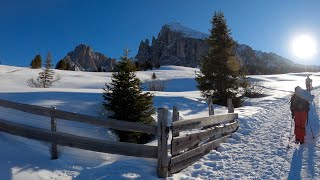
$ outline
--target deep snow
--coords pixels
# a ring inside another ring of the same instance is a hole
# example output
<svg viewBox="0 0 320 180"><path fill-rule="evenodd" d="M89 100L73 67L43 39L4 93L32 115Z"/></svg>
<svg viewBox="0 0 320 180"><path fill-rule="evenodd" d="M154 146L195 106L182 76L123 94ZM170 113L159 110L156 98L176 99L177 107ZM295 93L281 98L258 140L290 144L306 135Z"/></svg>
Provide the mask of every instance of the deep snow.
<svg viewBox="0 0 320 180"><path fill-rule="evenodd" d="M217 151L212 151L197 162L180 172L167 179L315 179L320 176L319 156L320 152L318 143L319 139L319 99L320 89L315 89L312 93L316 96L309 115L314 135L318 137L313 140L308 126L306 143L299 147L290 142L291 148L287 148L289 137L294 140L290 132L291 122L291 117L289 109L289 98L295 86L299 85L304 88L304 79L308 73L286 74L258 76L251 76L250 80L261 82L268 96L256 99L246 99L245 106L234 109L239 114L240 128L227 142L222 144ZM157 179L156 172L156 160L100 153L59 146L59 160L50 161L49 144L6 134L0 132L0 179ZM110 82L111 73L94 73L86 72L54 71L63 77L54 87L47 89L37 89L28 87L26 83L27 78L36 77L39 71L26 68L0 65L1 84L0 91L0 98L25 103L49 107L55 106L59 109L102 117L107 115L101 104L102 98L101 93L105 83ZM194 80L196 69L173 66L166 66L158 70L141 72L136 73L143 82L149 81L153 72L161 79L167 81L165 92L155 92L154 107L167 106L171 111L173 106L178 106L182 119L207 116L208 112L206 103L201 97ZM58 120L58 131L91 137L116 141L116 138L112 132L101 128L84 124ZM0 118L37 127L49 129L49 119L5 108L0 108ZM316 86L320 85L320 74L313 74L311 78ZM227 113L225 107L215 106L215 114ZM156 146L156 141L149 143Z"/></svg>

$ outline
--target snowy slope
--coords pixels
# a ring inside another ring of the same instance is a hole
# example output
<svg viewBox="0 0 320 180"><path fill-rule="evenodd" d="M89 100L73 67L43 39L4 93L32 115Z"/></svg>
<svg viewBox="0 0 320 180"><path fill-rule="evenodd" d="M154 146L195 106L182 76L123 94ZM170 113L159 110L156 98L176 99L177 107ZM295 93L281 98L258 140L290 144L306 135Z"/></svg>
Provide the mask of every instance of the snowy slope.
<svg viewBox="0 0 320 180"><path fill-rule="evenodd" d="M304 88L304 80L307 73L291 74L260 76L251 76L251 81L260 81L266 88L266 92L269 96L257 99L247 99L244 107L235 109L239 114L240 128L233 136L216 151L213 151L188 168L168 179L216 179L220 178L233 179L286 179L290 177L300 177L300 179L314 179L320 175L319 162L320 152L317 143L313 143L309 135L305 145L300 148L293 147L289 149L286 148L290 134L290 127L289 96L297 84ZM0 179L117 179L157 179L156 172L156 160L92 152L59 146L59 159L52 161L48 150L50 144L0 133ZM31 88L26 85L26 80L32 77L36 77L39 71L25 68L0 65L1 84L0 89L0 98L14 101L48 107L55 106L59 109L101 117L107 114L101 105L102 98L101 93L105 83L111 81L111 73L56 71L63 79L52 88L46 89L39 89ZM207 106L197 90L194 78L197 69L173 66L165 66L158 70L138 72L137 76L145 83L150 79L153 72L161 79L166 81L167 89L162 92L154 92L154 107L166 106L171 110L173 106L177 106L183 119L208 116ZM91 137L116 141L114 134L106 129L77 123L59 120L57 129L61 132L69 132L80 135ZM49 128L49 119L5 108L0 108L0 118L37 127ZM318 136L319 128L317 111L312 109L310 116L314 131ZM311 75L315 85L320 85L320 74ZM315 108L318 108L320 90L317 89L313 92L316 96ZM216 114L225 113L227 108L216 106ZM156 141L149 144L156 145Z"/></svg>

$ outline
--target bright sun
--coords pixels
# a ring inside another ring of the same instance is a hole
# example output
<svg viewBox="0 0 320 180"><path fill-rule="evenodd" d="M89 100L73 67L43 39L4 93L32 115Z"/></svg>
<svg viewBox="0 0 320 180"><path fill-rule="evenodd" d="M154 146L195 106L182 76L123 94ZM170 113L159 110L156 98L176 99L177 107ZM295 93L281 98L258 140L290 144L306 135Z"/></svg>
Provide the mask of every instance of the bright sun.
<svg viewBox="0 0 320 180"><path fill-rule="evenodd" d="M292 42L292 50L293 54L299 58L305 59L312 58L317 52L317 44L315 40L311 36L307 35L298 35L300 36L295 37Z"/></svg>

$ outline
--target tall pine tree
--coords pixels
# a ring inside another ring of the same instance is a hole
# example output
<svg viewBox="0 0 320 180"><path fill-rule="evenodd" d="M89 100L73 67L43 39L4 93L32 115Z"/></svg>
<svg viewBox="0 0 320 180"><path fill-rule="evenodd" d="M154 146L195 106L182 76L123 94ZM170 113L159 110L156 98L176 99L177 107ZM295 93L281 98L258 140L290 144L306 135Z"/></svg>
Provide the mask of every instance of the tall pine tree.
<svg viewBox="0 0 320 180"><path fill-rule="evenodd" d="M134 122L140 122L146 124L151 124L155 123L154 119L150 116L154 113L154 110L152 100L153 96L149 93L142 93L141 82L135 75L135 66L131 59L128 57L129 51L125 49L125 53L120 62L118 62L116 66L117 72L114 72L112 76L112 81L110 86L106 84L103 95L104 100L103 105L108 109L114 112L112 118L119 120L129 121ZM145 133L141 133L121 131L116 131L121 141L133 142L138 143L146 143L152 136Z"/></svg>
<svg viewBox="0 0 320 180"><path fill-rule="evenodd" d="M232 98L233 102L235 106L240 106L242 97L240 94L240 88L246 86L245 76L242 70L240 62L238 58L236 57L234 49L235 47L235 42L231 36L231 32L227 25L226 20L222 12L215 12L211 22L212 23L212 27L209 38L206 40L209 45L209 50L207 54L201 61L200 74L197 75L196 80L198 83L198 89L202 92L202 96L208 99L211 99L214 103L222 105L227 105L227 98Z"/></svg>

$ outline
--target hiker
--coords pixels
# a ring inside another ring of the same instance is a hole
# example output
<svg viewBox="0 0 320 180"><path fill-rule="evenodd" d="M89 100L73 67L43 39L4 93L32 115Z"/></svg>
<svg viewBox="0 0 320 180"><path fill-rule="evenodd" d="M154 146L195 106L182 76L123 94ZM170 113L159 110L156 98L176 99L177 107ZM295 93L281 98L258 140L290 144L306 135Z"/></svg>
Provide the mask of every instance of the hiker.
<svg viewBox="0 0 320 180"><path fill-rule="evenodd" d="M291 98L291 103L290 108L292 115L293 120L294 118L295 126L294 132L296 139L296 143L298 143L303 144L304 142L305 133L307 117L308 117L308 112L310 108L309 106L309 102L306 100L302 98L297 95L297 89L301 87L297 86L295 89L295 93L293 94Z"/></svg>
<svg viewBox="0 0 320 180"><path fill-rule="evenodd" d="M311 91L312 87L312 79L309 78L309 74L306 79L306 89L309 91Z"/></svg>

